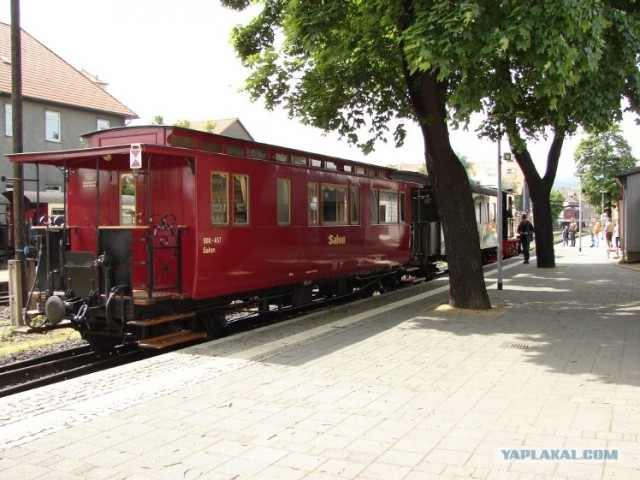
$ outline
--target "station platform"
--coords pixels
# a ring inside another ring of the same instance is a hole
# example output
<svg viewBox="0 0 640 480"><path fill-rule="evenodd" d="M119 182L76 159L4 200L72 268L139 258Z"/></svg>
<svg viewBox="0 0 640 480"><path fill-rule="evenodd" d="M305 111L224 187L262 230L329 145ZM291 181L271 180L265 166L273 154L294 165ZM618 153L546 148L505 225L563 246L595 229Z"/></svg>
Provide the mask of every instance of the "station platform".
<svg viewBox="0 0 640 480"><path fill-rule="evenodd" d="M540 269L516 259L503 262L503 290L496 290L496 265L487 268L486 281L494 308L489 311L462 311L446 307L448 287L441 279L271 326L50 386L0 399L0 474L1 478L44 479L352 479L638 479L640 469L640 272L606 256L605 248L556 247L556 269Z"/></svg>

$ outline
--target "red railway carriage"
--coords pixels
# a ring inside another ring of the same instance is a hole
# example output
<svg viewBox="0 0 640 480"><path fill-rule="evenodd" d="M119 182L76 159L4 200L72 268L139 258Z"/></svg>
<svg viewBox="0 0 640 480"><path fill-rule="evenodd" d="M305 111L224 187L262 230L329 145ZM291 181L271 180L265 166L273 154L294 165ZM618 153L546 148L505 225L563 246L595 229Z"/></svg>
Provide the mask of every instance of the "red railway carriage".
<svg viewBox="0 0 640 480"><path fill-rule="evenodd" d="M86 134L90 149L11 155L11 161L60 166L66 173L66 225L38 226L43 246L39 263L49 265L49 271L38 269L35 288L38 305L29 315L45 314L52 323L67 317L96 348L110 348L121 343L136 343L149 347L163 347L209 334L227 320L232 305L252 306L261 310L305 305L320 296L347 295L380 282L397 283L402 266L409 260L411 183L391 179L392 169L175 127L152 126L119 128ZM135 202L124 202L133 195Z"/></svg>

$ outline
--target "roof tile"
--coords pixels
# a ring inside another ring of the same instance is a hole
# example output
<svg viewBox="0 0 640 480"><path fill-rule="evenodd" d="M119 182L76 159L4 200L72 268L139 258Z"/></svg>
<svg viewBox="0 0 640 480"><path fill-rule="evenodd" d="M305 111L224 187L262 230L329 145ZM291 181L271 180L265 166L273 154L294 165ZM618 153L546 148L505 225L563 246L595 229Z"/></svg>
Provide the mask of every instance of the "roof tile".
<svg viewBox="0 0 640 480"><path fill-rule="evenodd" d="M22 76L23 82L22 93L25 98L34 99L123 115L127 117L137 118L136 114L110 94L103 88L64 60L22 29ZM11 58L11 26L0 22L0 91L11 94L11 64L6 62L3 57Z"/></svg>

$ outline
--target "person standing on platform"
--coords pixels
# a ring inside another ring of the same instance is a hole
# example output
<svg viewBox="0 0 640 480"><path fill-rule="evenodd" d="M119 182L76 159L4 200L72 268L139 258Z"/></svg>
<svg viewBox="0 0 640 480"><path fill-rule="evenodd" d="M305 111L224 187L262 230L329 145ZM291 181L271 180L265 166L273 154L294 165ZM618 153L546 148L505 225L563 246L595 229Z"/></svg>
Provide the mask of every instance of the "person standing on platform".
<svg viewBox="0 0 640 480"><path fill-rule="evenodd" d="M597 218L593 227L594 238L595 240L595 247L599 247L600 239L600 234L602 230L602 227L600 222Z"/></svg>
<svg viewBox="0 0 640 480"><path fill-rule="evenodd" d="M607 217L605 223L604 229L605 237L607 245L607 248L612 248L613 246L613 239L614 225L611 219L612 218Z"/></svg>
<svg viewBox="0 0 640 480"><path fill-rule="evenodd" d="M563 243L563 247L567 247L569 244L569 225L565 225L562 232Z"/></svg>
<svg viewBox="0 0 640 480"><path fill-rule="evenodd" d="M517 232L519 236L520 243L524 258L523 264L528 264L530 257L530 244L533 239L533 235L534 229L533 225L528 221L526 213L521 216L521 221L518 226Z"/></svg>
<svg viewBox="0 0 640 480"><path fill-rule="evenodd" d="M578 230L578 226L576 222L575 218L572 218L569 227L569 233L570 245L575 248L576 240L576 234Z"/></svg>

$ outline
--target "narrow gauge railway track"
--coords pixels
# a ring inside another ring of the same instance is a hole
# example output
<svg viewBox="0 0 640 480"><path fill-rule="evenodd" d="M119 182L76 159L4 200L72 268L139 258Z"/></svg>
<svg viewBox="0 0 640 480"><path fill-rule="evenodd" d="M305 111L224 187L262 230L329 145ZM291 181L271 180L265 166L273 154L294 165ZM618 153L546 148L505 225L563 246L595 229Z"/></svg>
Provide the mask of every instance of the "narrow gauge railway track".
<svg viewBox="0 0 640 480"><path fill-rule="evenodd" d="M39 387L52 384L139 360L147 357L181 349L199 343L206 343L206 339L151 352L138 349L133 345L121 347L108 356L100 355L87 345L22 361L0 366L0 398ZM312 311L316 311L346 303L360 297L352 294L318 301L312 304L280 311L276 310L260 313L252 309L237 309L235 318L231 317L223 329L215 338L226 337L272 324L286 321Z"/></svg>
<svg viewBox="0 0 640 480"><path fill-rule="evenodd" d="M0 398L42 386L48 385L138 360L145 357L144 353L135 349L124 349L106 357L93 352L89 346L83 346L28 360L7 365L0 367Z"/></svg>

